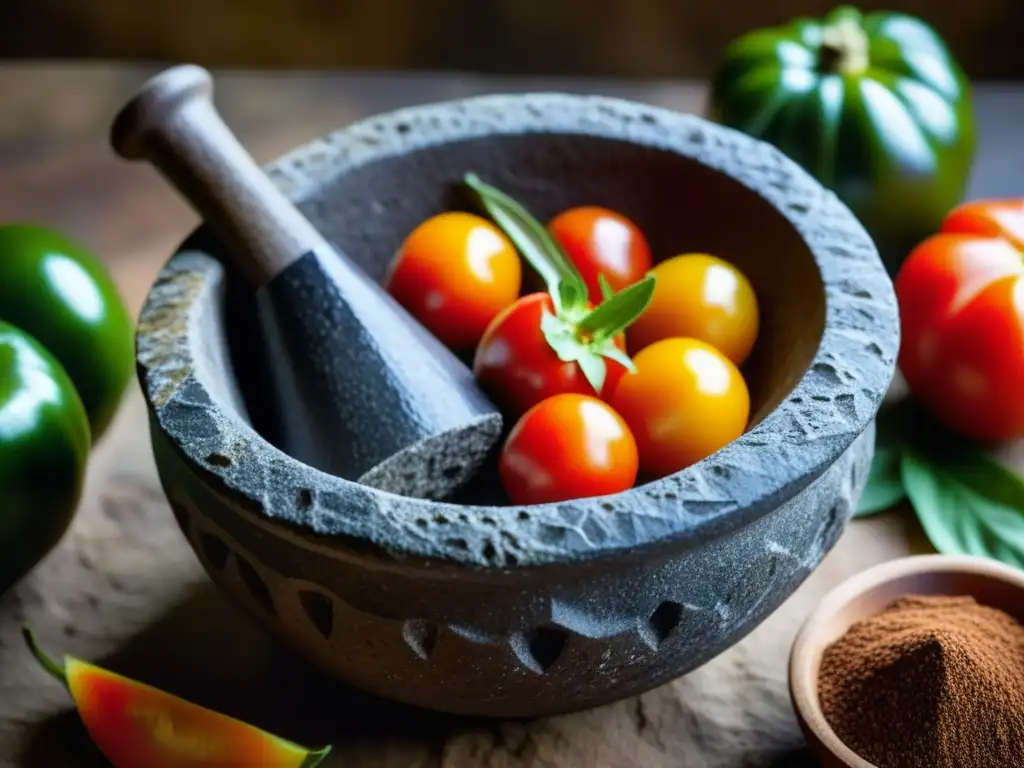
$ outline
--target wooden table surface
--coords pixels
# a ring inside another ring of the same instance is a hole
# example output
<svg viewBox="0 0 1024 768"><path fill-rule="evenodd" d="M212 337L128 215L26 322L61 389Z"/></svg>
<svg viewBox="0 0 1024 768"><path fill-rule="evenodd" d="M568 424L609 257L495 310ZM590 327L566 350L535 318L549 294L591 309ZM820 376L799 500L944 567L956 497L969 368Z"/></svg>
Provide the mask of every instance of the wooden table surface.
<svg viewBox="0 0 1024 768"><path fill-rule="evenodd" d="M653 768L810 765L785 692L785 656L799 622L829 587L869 564L926 548L916 524L905 515L890 514L852 524L832 554L792 598L748 638L700 670L656 691L593 711L528 723L481 723L423 713L374 699L324 678L265 636L208 583L172 520L152 467L142 398L134 385L113 429L94 452L87 489L75 523L59 547L20 585L0 598L0 766L105 766L85 737L64 691L34 668L17 634L27 620L51 649L91 659L292 738L310 743L333 742L337 749L326 765L401 768L556 766L560 768ZM61 228L87 244L109 264L134 314L157 271L197 218L149 167L121 163L111 152L106 138L110 119L129 94L154 68L55 66L0 67L0 220L28 219ZM217 103L230 124L259 161L364 116L399 106L498 91L562 90L620 95L682 111L702 112L705 89L697 84L490 78L450 74L217 73ZM971 197L1024 193L1024 144L1017 135L1024 122L1024 85L977 87L981 147Z"/></svg>

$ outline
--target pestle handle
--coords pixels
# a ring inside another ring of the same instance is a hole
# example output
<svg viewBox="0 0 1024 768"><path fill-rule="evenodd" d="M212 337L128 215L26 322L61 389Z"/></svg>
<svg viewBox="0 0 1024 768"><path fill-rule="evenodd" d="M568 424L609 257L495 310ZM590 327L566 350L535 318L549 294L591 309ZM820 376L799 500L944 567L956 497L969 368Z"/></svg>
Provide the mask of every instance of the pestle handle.
<svg viewBox="0 0 1024 768"><path fill-rule="evenodd" d="M223 121L213 104L213 81L210 72L197 65L179 65L166 70L147 81L117 115L111 128L111 145L125 159L149 161L172 183L224 243L233 264L257 287L263 286L306 252L328 247L323 237L267 176Z"/></svg>

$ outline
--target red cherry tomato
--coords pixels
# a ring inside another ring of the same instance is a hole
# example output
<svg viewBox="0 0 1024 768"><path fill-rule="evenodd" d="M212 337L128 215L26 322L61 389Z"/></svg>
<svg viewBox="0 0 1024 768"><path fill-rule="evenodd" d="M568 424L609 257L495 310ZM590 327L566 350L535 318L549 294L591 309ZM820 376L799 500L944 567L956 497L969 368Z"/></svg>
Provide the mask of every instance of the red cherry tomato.
<svg viewBox="0 0 1024 768"><path fill-rule="evenodd" d="M477 349L474 361L474 372L480 384L505 413L517 417L542 400L564 392L598 396L576 361L562 361L545 338L541 326L544 312L555 313L552 301L548 293L533 293L521 298L501 312L486 330ZM618 362L606 359L606 378L602 392L610 392L627 369ZM625 344L619 339L618 347L623 348Z"/></svg>
<svg viewBox="0 0 1024 768"><path fill-rule="evenodd" d="M902 335L899 365L911 391L943 424L969 437L989 443L1024 436L1024 228L1024 199L973 201L955 208L946 218L939 233L922 242L907 258L896 277L895 288L900 310Z"/></svg>
<svg viewBox="0 0 1024 768"><path fill-rule="evenodd" d="M517 251L502 231L480 216L461 212L446 212L426 220L413 230L398 249L385 282L386 289L415 317L447 346L457 352L473 349L496 314L516 300L521 288L521 264Z"/></svg>
<svg viewBox="0 0 1024 768"><path fill-rule="evenodd" d="M612 494L631 488L636 479L638 456L636 443L625 421L607 404L593 397L576 394L561 394L544 400L527 411L514 426L503 448L499 461L499 472L504 487L514 504L537 504Z"/></svg>
<svg viewBox="0 0 1024 768"><path fill-rule="evenodd" d="M600 303L603 297L598 278L603 273L611 288L616 292L641 279L652 266L652 254L646 239L638 227L626 217L608 209L596 206L582 206L567 210L554 218L548 225L549 232L564 249L580 273L587 286L590 300L594 304Z"/></svg>
<svg viewBox="0 0 1024 768"><path fill-rule="evenodd" d="M630 427L638 444L641 470L647 475L658 477L673 473L701 460L742 435L748 422L750 403L746 383L736 366L717 349L702 341L686 338L672 338L658 341L645 348L632 359L637 370L623 377L612 394L611 403Z"/></svg>

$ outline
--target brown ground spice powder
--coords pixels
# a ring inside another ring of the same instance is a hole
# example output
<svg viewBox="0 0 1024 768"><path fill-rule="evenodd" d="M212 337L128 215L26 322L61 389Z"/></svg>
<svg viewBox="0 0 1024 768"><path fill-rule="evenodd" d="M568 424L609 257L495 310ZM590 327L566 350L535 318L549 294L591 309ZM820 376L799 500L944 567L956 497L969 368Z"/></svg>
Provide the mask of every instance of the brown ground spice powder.
<svg viewBox="0 0 1024 768"><path fill-rule="evenodd" d="M824 715L840 739L853 751L880 768L1024 768L1024 627L1004 612L978 604L973 597L913 596L898 600L880 614L855 625L825 651L819 677L819 693Z"/></svg>

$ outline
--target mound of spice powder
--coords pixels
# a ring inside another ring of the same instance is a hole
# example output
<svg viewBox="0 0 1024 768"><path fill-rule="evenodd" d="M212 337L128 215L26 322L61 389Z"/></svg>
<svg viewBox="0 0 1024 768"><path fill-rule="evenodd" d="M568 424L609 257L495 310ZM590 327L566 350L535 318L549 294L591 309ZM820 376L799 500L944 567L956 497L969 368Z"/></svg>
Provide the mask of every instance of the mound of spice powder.
<svg viewBox="0 0 1024 768"><path fill-rule="evenodd" d="M908 596L893 603L876 616L856 624L825 651L819 676L819 696L825 717L839 738L854 752L880 768L1024 768L1024 627L1006 613L980 604L968 596Z"/></svg>

